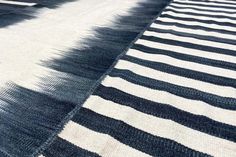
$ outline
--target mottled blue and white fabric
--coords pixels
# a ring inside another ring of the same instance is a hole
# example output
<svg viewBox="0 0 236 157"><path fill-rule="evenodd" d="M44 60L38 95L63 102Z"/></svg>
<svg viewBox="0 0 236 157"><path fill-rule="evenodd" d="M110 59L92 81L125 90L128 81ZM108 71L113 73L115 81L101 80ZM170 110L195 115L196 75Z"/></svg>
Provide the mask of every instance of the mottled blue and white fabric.
<svg viewBox="0 0 236 157"><path fill-rule="evenodd" d="M0 0L0 156L14 157L37 156L39 155L50 146L64 126L79 109L85 100L92 92L96 84L98 84L102 75L106 72L113 63L118 55L127 50L130 44L150 22L167 4L170 0L126 0L122 1L118 0ZM70 156L70 144L64 148L58 149L57 153L62 151L61 155L66 156ZM82 154L76 154L76 156L82 156Z"/></svg>
<svg viewBox="0 0 236 157"><path fill-rule="evenodd" d="M0 133L0 156L13 157L35 156L46 157L140 157L206 157L210 156L221 157L236 157L236 5L236 0L140 0L69 0L48 1L40 0L0 0Z"/></svg>

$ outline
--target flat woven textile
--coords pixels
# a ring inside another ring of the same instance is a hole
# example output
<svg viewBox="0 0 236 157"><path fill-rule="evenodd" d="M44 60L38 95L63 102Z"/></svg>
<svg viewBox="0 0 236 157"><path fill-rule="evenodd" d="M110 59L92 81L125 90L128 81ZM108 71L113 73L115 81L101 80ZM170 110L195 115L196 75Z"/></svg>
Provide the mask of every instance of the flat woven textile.
<svg viewBox="0 0 236 157"><path fill-rule="evenodd" d="M19 2L17 11L1 15L10 15L5 22L0 24L0 47L5 51L0 56L0 75L2 75L0 90L0 157L26 157L30 156L45 157L191 157L236 157L236 0L140 0L119 2L107 0L103 2L92 0L47 2L41 1L22 0L13 2ZM10 65L14 65L13 68L21 71L22 67L33 66L28 70L17 75ZM19 5L31 5L23 8ZM93 3L93 9L88 10ZM83 9L80 13L77 8ZM20 51L23 56L16 53Z"/></svg>
<svg viewBox="0 0 236 157"><path fill-rule="evenodd" d="M235 16L236 2L219 0L205 1L196 1L174 0L162 13L124 55L123 55L90 97L86 101L83 106L67 124L50 149L69 143L79 148L83 149L96 156L125 156L130 157L147 156L158 156L162 157L171 156L199 156L236 157L236 151L236 88L236 67Z"/></svg>
<svg viewBox="0 0 236 157"><path fill-rule="evenodd" d="M126 0L122 1L118 0L0 0L0 108L0 157L26 157L37 156L52 143L64 126L78 110L86 99L92 92L96 85L100 83L100 78L114 62L118 55L127 50L129 46L158 14L171 0ZM57 148L56 154L50 154L47 156L84 156L79 153L73 153L69 146L64 148Z"/></svg>

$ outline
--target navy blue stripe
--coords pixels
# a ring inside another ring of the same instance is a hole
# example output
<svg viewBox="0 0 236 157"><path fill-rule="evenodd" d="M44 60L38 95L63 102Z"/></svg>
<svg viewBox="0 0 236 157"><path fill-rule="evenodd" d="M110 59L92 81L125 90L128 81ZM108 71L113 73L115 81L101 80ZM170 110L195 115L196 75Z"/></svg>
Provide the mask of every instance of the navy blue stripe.
<svg viewBox="0 0 236 157"><path fill-rule="evenodd" d="M231 86L236 88L236 80L234 79L218 76L205 73L191 70L183 68L181 68L169 65L164 63L154 62L144 60L129 56L124 56L123 59L126 60L142 65L150 68L165 72L185 77L190 78L197 80L201 80L202 81L211 83L224 86Z"/></svg>
<svg viewBox="0 0 236 157"><path fill-rule="evenodd" d="M232 14L232 12L217 10L218 9L214 10L210 10L206 9L196 8L189 6L184 7L186 6L178 6L168 5L170 6L177 9L191 9L201 11L205 11L215 13L213 12L218 13L223 13Z"/></svg>
<svg viewBox="0 0 236 157"><path fill-rule="evenodd" d="M154 42L167 44L177 46L188 48L199 50L206 51L210 53L215 53L224 54L235 56L236 56L236 52L235 50L231 50L220 48L212 47L210 46L200 45L196 43L192 43L188 42L178 41L178 37L177 39L170 40L172 39L165 39L160 36L161 37L152 36L148 36L144 35L139 39L144 39L149 41L153 41ZM213 55L215 54L211 54Z"/></svg>
<svg viewBox="0 0 236 157"><path fill-rule="evenodd" d="M204 14L200 12L198 13L186 11L182 12L181 10L175 10L171 8L166 8L164 13L168 11L171 11L175 13L179 13L189 15L202 16L207 17L220 18L224 18L232 20L236 20L236 18L230 16L220 15L214 15ZM230 24L232 23L228 22L226 23L230 23Z"/></svg>
<svg viewBox="0 0 236 157"><path fill-rule="evenodd" d="M17 23L23 20L29 20L33 18L34 17L25 14L13 13L15 12L11 13L10 12L6 14L1 14L0 17L0 22L1 20L0 24L0 28L8 26L14 23Z"/></svg>
<svg viewBox="0 0 236 157"><path fill-rule="evenodd" d="M57 137L51 145L44 151L43 155L46 157L99 157L99 155L95 153L89 151L76 146L69 142L59 137Z"/></svg>
<svg viewBox="0 0 236 157"><path fill-rule="evenodd" d="M48 8L55 9L64 3L67 3L75 0L16 0L14 1L25 2L36 3L38 4L34 6L29 8L29 7L19 5L9 4L4 4L0 3L0 10L2 10L0 14L0 28L5 27L10 25L15 24L24 20L28 20L38 17L34 14L41 8L46 7Z"/></svg>
<svg viewBox="0 0 236 157"><path fill-rule="evenodd" d="M201 3L194 4L182 2L178 2L176 1L172 3L178 4L182 4L190 6L200 6L204 7L215 8L216 11L218 7L219 8L226 9L232 9L230 10L235 9L236 9L236 8L235 6L234 8L235 4L231 6L219 6L208 4L199 4ZM235 13L236 11L234 12L231 13Z"/></svg>
<svg viewBox="0 0 236 157"><path fill-rule="evenodd" d="M230 1L226 2L227 1L222 2L216 1L212 1L212 3L220 4L224 4L235 5L235 3L231 3ZM195 2L193 1L198 2L209 2L211 1L201 0L190 0L188 1L192 1Z"/></svg>
<svg viewBox="0 0 236 157"><path fill-rule="evenodd" d="M162 17L169 18L177 20L190 21L198 22L208 24L215 24L221 26L223 26L236 27L236 24L227 22L220 22L212 20L210 20L198 19L194 18L180 17L167 14L164 14L159 17ZM223 30L229 30L227 29L220 29Z"/></svg>
<svg viewBox="0 0 236 157"><path fill-rule="evenodd" d="M152 54L161 54L165 55L182 60L193 62L199 63L202 64L209 65L214 67L218 67L232 70L236 70L236 64L231 63L222 61L214 60L190 55L178 53L171 51L163 50L149 47L139 44L134 44L132 48L140 51Z"/></svg>
<svg viewBox="0 0 236 157"><path fill-rule="evenodd" d="M122 121L116 120L96 113L90 110L83 108L81 108L79 112L75 116L72 120L92 130L103 133L108 134L117 140L129 146L146 153L153 156L164 157L171 157L176 156L174 157L197 156L207 156L207 155L190 149L174 141L156 136L150 134L142 131L131 126L127 124Z"/></svg>
<svg viewBox="0 0 236 157"><path fill-rule="evenodd" d="M236 32L228 30L217 29L213 28L206 27L197 25L187 25L183 24L180 22L166 22L166 21L164 22L157 20L156 19L155 23L164 25L173 26L173 25L179 27L191 29L195 30L197 29L211 32L215 32L225 34L232 35L236 35ZM236 39L235 40L236 42Z"/></svg>
<svg viewBox="0 0 236 157"><path fill-rule="evenodd" d="M231 110L236 110L236 99L232 98L223 97L215 95L205 92L194 89L176 85L166 82L152 79L138 75L128 70L121 70L115 69L108 75L115 77L120 77L130 82L143 86L154 89L168 92L178 96L193 100L199 100L207 103L213 106Z"/></svg>
<svg viewBox="0 0 236 157"><path fill-rule="evenodd" d="M0 116L1 121L0 134L0 148L4 150L11 155L16 156L27 156L32 153L47 140L47 138L57 129L57 125L63 120L63 118L77 105L70 102L62 101L49 96L38 92L13 85L10 86L8 91L0 94L0 108L1 112ZM11 140L9 143L9 138Z"/></svg>
<svg viewBox="0 0 236 157"><path fill-rule="evenodd" d="M153 28L151 27L147 29L150 31L156 32L169 33L181 36L188 37L192 37L198 39L206 40L211 41L222 43L231 44L235 45L236 44L236 40L227 39L219 37L215 37L206 35L192 34L192 32L179 32L172 29L167 29ZM162 25L161 22L160 24Z"/></svg>
<svg viewBox="0 0 236 157"><path fill-rule="evenodd" d="M196 115L184 111L171 106L167 104L156 103L145 99L134 96L114 88L110 87L106 87L102 85L100 85L93 94L103 98L104 99L120 104L131 107L141 112L158 117L165 119L169 119L186 126L195 130L201 131L208 134L218 137L233 141L235 142L236 140L236 127L215 121L209 118L204 116Z"/></svg>

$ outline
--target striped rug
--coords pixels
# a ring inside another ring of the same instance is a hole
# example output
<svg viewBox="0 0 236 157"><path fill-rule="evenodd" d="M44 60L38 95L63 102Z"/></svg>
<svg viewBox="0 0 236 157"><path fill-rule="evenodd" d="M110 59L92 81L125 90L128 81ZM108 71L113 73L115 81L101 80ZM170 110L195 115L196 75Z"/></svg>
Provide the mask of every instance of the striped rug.
<svg viewBox="0 0 236 157"><path fill-rule="evenodd" d="M236 0L230 0L60 0L0 0L0 157L152 157L236 157Z"/></svg>
<svg viewBox="0 0 236 157"><path fill-rule="evenodd" d="M129 50L118 57L116 64L107 71L102 82L98 84L92 95L88 98L81 108L65 126L63 130L45 151L40 155L45 157L76 156L133 157L146 157L150 156L163 157L198 157L202 156L229 157L236 157L236 151L236 35L236 1L230 0L174 0L151 24L135 42L131 45Z"/></svg>

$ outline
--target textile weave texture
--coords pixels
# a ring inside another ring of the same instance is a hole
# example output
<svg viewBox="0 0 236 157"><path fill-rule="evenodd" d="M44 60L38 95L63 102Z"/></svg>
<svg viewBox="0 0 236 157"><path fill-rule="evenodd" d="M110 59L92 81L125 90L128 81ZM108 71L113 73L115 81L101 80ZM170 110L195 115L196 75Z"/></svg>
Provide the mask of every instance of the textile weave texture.
<svg viewBox="0 0 236 157"><path fill-rule="evenodd" d="M48 157L194 157L236 157L236 6L236 0L147 0L121 1L106 0L102 1L92 0L51 1L29 0L13 0L0 2L0 37L0 47L4 51L0 55L0 72L3 76L0 80L0 156L9 157L27 156ZM24 66L28 68L23 71Z"/></svg>

